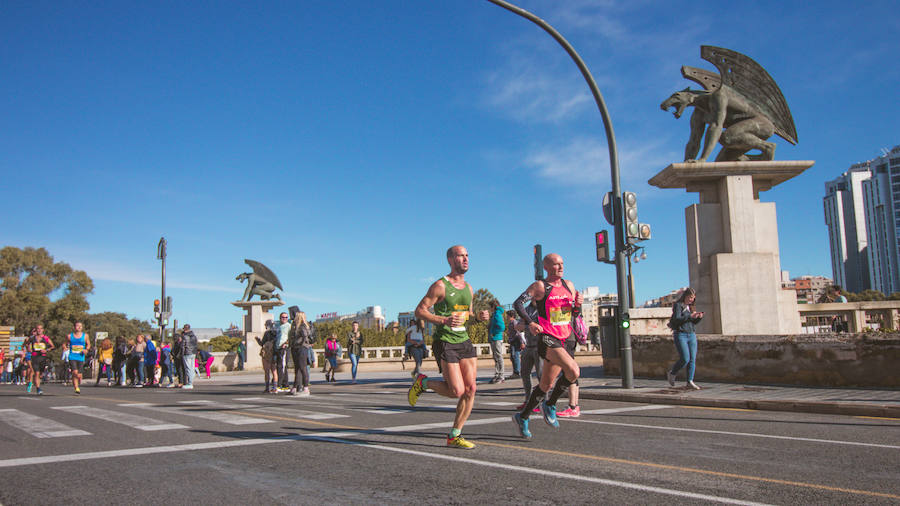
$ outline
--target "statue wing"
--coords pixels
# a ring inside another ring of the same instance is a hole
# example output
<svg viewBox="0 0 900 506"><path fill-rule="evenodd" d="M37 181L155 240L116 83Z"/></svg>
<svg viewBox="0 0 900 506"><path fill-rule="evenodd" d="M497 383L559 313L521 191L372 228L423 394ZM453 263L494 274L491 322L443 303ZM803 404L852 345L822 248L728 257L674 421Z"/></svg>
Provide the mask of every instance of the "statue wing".
<svg viewBox="0 0 900 506"><path fill-rule="evenodd" d="M245 263L252 267L255 274L266 281L271 283L280 289L284 290L276 275L267 267L261 263L254 260L245 259Z"/></svg>
<svg viewBox="0 0 900 506"><path fill-rule="evenodd" d="M775 127L775 133L792 144L797 144L797 131L789 107L780 89L770 75L759 64L749 57L732 50L711 46L701 46L701 57L715 65L720 73L722 83L734 89L746 98L755 107L772 121Z"/></svg>
<svg viewBox="0 0 900 506"><path fill-rule="evenodd" d="M721 76L717 73L699 68L687 66L682 66L681 71L682 75L687 79L691 80L701 85L708 92L713 92L721 87Z"/></svg>

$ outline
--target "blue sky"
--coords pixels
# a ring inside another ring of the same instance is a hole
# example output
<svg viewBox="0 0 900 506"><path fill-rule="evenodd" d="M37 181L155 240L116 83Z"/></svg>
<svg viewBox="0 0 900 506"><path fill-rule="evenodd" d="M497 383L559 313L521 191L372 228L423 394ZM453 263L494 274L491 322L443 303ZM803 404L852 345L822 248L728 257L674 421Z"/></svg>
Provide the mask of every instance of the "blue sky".
<svg viewBox="0 0 900 506"><path fill-rule="evenodd" d="M606 141L601 120L580 73L562 49L538 27L486 1L308 1L300 2L4 2L0 9L0 179L6 200L0 224L0 245L42 247L94 278L91 311L113 310L146 320L160 291L156 243L162 235L168 240L168 293L175 298L175 318L202 327L240 323L241 312L231 304L244 290L234 277L245 270L244 257L261 261L280 276L287 305L297 304L309 314L354 312L370 305L382 305L389 319L415 306L431 281L446 273L445 248L460 242L470 249L469 282L509 303L530 281L533 243L564 256L567 274L580 287L597 284L603 292L615 292L614 268L594 260L593 233L606 227L599 201L610 186ZM593 73L609 107L619 149L623 188L638 193L640 220L654 227L646 259L635 267L636 298L641 302L687 284L684 208L696 201L696 194L650 187L646 181L671 162L681 161L689 123L659 109L660 101L692 83L679 75L683 64L715 70L698 56L701 43L728 47L753 57L774 77L791 107L800 140L796 147L777 138L776 159L816 160L808 171L761 196L777 203L782 268L794 274L831 275L821 200L824 181L900 142L900 68L896 64L900 25L895 2L865 2L848 9L846 2L713 2L692 8L676 3L634 1L538 0L520 3L555 26L577 49Z"/></svg>

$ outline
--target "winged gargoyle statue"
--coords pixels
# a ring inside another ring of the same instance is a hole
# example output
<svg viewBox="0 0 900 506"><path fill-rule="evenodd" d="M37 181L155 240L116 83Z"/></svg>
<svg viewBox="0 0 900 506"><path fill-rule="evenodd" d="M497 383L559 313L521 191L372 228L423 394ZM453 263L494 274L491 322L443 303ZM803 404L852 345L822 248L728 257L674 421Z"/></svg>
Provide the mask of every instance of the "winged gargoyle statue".
<svg viewBox="0 0 900 506"><path fill-rule="evenodd" d="M689 88L674 93L660 105L663 111L673 106L675 118L679 118L687 107L694 107L690 123L690 137L685 148L684 162L706 161L717 143L723 145L715 161L773 160L775 144L766 140L774 133L792 144L797 144L797 133L791 113L781 91L769 74L752 59L740 53L728 49L710 46L701 46L701 57L715 65L719 74L704 69L682 66L681 71L683 76L700 84L705 90L693 90ZM759 150L761 154L746 154L753 149ZM706 133L702 153L699 146Z"/></svg>
<svg viewBox="0 0 900 506"><path fill-rule="evenodd" d="M268 268L259 262L253 260L245 259L245 263L252 267L253 273L242 273L237 276L236 280L249 282L248 283L241 301L249 301L253 295L258 295L261 300L268 300L274 298L281 300L280 295L273 292L277 289L283 290L280 282L275 274Z"/></svg>

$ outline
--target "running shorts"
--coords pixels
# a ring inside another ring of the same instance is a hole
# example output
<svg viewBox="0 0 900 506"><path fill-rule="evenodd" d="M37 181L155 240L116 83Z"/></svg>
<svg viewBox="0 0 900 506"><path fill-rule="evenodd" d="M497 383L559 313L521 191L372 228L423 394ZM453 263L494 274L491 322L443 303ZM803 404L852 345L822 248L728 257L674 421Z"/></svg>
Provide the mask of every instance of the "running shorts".
<svg viewBox="0 0 900 506"><path fill-rule="evenodd" d="M577 341L573 332L566 340L564 344L566 351L570 357L574 359L575 351L577 345Z"/></svg>
<svg viewBox="0 0 900 506"><path fill-rule="evenodd" d="M547 360L546 354L548 349L555 348L564 348L564 342L557 338L553 336L546 334L541 334L538 343L538 350L539 356L543 359Z"/></svg>
<svg viewBox="0 0 900 506"><path fill-rule="evenodd" d="M460 343L452 343L442 342L441 351L441 359L448 363L458 363L463 359L476 358L477 354L476 350L469 339Z"/></svg>
<svg viewBox="0 0 900 506"><path fill-rule="evenodd" d="M77 373L81 374L83 371L84 361L76 360L70 360L68 363L68 369L73 373Z"/></svg>
<svg viewBox="0 0 900 506"><path fill-rule="evenodd" d="M47 357L40 355L32 355L31 364L32 368L35 372L42 373L46 370L47 366Z"/></svg>

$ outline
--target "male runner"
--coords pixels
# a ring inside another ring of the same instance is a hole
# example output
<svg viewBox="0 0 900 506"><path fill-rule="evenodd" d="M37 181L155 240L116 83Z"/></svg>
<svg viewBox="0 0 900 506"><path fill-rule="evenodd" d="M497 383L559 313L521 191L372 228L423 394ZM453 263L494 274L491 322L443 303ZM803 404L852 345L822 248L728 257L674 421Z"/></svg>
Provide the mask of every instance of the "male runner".
<svg viewBox="0 0 900 506"><path fill-rule="evenodd" d="M461 244L447 249L447 259L452 271L431 285L415 311L416 318L431 322L437 327L432 339L442 343L440 360L443 380L429 380L423 373L417 376L408 393L409 404L414 407L419 397L428 387L443 396L459 399L453 425L447 439L447 446L466 449L474 448L474 444L461 437L461 431L474 405L477 372L476 351L466 331L465 322L471 316L476 316L472 308L473 289L464 279L469 263L467 250ZM485 321L490 317L487 310L478 313L478 318ZM428 311L433 305L434 313Z"/></svg>
<svg viewBox="0 0 900 506"><path fill-rule="evenodd" d="M39 324L32 335L26 342L26 347L31 353L32 379L36 388L36 393L42 396L41 383L41 377L48 366L47 353L55 348L49 337L43 334L43 326ZM31 388L31 382L28 383L27 391L30 392Z"/></svg>
<svg viewBox="0 0 900 506"><path fill-rule="evenodd" d="M24 376L27 385L26 392L30 394L32 387L32 377L33 373L31 361L31 351L28 343L31 337L35 336L37 332L37 329L32 329L29 339L24 342L22 347L23 351L22 366L21 370Z"/></svg>
<svg viewBox="0 0 900 506"><path fill-rule="evenodd" d="M70 350L68 366L71 373L75 394L80 396L80 385L82 380L83 368L86 354L90 349L90 342L83 330L83 326L82 322L75 321L74 326L74 332L69 334L67 338L67 342Z"/></svg>
<svg viewBox="0 0 900 506"><path fill-rule="evenodd" d="M580 312L583 298L570 281L563 279L563 260L560 255L552 253L544 257L543 265L548 277L531 284L526 291L516 299L514 306L518 314L528 325L530 332L539 336L538 345L539 354L545 361L539 385L534 388L528 401L519 413L513 414L513 420L520 435L528 439L532 437L528 424L532 409L539 404L545 421L550 427L558 428L558 423L555 404L564 391L579 378L580 370L574 359L566 352L565 343L568 338L573 337L572 318ZM525 309L525 304L530 298L538 308L538 317L536 322ZM545 400L546 394L556 381L551 395ZM562 370L563 376L556 380Z"/></svg>

